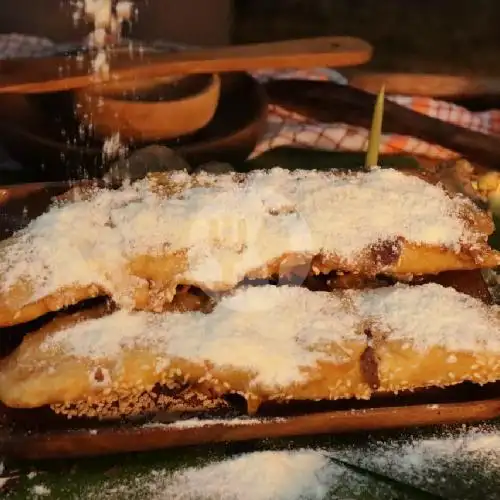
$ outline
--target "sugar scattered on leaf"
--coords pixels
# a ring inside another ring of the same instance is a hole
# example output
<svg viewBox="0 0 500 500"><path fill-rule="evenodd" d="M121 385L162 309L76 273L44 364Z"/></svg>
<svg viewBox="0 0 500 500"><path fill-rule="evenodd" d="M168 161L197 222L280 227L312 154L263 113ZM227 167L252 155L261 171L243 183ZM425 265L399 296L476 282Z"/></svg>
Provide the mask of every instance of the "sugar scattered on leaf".
<svg viewBox="0 0 500 500"><path fill-rule="evenodd" d="M149 498L153 500L326 500L333 485L343 481L354 483L352 473L332 462L327 453L318 450L302 449L291 451L264 451L245 454L201 467L191 467L171 473L165 470L155 470L136 479L131 485L127 484L111 487L98 495L99 500L115 498ZM363 477L357 477L355 486L359 490L366 486ZM128 490L129 496L122 495Z"/></svg>
<svg viewBox="0 0 500 500"><path fill-rule="evenodd" d="M38 496L45 497L50 495L51 494L51 490L49 488L42 484L37 484L39 485L35 485L31 488L31 492L32 492L34 496Z"/></svg>
<svg viewBox="0 0 500 500"><path fill-rule="evenodd" d="M444 498L477 499L497 500L500 487L500 433L496 425L480 425L445 431L440 430L407 438L403 436L384 440L372 440L365 446L350 446L345 449L334 451L333 455L345 461L439 495Z"/></svg>

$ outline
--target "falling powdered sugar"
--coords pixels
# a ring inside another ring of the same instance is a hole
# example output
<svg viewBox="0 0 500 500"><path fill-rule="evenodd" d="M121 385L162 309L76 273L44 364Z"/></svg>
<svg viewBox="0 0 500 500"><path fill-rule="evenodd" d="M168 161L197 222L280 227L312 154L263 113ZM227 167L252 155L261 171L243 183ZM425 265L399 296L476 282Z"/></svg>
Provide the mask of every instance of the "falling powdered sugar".
<svg viewBox="0 0 500 500"><path fill-rule="evenodd" d="M458 215L471 203L462 197L452 198L439 187L391 169L374 169L368 172L347 175L313 171L289 171L276 168L269 171L254 171L240 179L235 174L190 176L186 173L176 173L169 179L180 187L168 196L158 194L149 180L142 180L118 190L96 190L90 198L52 208L3 245L0 265L3 278L1 288L5 291L20 279L26 279L33 284L32 301L66 286L98 284L112 295L134 283L127 282L126 262L138 255L187 252L187 268L178 279L211 287L221 283L235 285L248 273L289 252L296 252L312 256L319 253L332 253L351 265L365 250L378 243L402 238L409 242L443 246L455 251L462 243L474 244L479 238Z"/></svg>

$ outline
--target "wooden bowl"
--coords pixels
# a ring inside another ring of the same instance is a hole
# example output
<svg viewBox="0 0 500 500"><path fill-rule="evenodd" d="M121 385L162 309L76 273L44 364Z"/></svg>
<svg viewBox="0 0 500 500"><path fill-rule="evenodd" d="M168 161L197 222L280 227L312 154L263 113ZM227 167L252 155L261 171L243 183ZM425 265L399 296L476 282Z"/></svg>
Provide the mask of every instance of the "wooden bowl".
<svg viewBox="0 0 500 500"><path fill-rule="evenodd" d="M62 92L53 94L25 95L33 112L36 120L19 119L17 100L9 106L0 106L0 135L2 144L12 158L24 166L24 171L10 176L8 183L48 181L101 177L107 170L112 158L103 157L103 140L90 134L81 135L81 127L74 115L74 94ZM212 161L226 162L236 164L245 161L265 132L267 124L267 97L262 85L247 73L229 73L221 76L221 90L220 99L213 119L204 127L195 133L178 139L159 142L177 151L194 167ZM131 150L145 146L150 142L131 141L128 145Z"/></svg>
<svg viewBox="0 0 500 500"><path fill-rule="evenodd" d="M219 75L200 74L196 75L169 77L160 81L134 82L114 82L87 87L75 92L75 109L78 119L85 125L92 128L95 135L101 138L107 138L118 132L122 139L129 140L149 141L168 140L194 133L207 125L213 118L219 101L221 84Z"/></svg>

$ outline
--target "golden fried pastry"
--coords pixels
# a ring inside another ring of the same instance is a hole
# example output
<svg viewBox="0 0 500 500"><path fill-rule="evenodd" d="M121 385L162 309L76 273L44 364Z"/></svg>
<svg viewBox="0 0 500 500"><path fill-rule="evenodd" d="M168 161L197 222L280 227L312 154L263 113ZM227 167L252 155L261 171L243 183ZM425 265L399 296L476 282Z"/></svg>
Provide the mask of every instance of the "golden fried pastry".
<svg viewBox="0 0 500 500"><path fill-rule="evenodd" d="M359 173L275 170L222 175L171 173L149 178L117 190L97 189L74 201L61 201L0 247L0 327L21 323L87 297L102 294L111 296L122 308L161 311L172 300L179 285L192 285L208 292L229 291L244 279L265 279L275 275L286 275L305 268L321 274L337 270L373 276L380 273L388 275L431 274L447 270L493 267L500 264L500 255L488 246L487 237L493 230L492 219L463 197L446 193L441 187L391 169L380 169Z"/></svg>
<svg viewBox="0 0 500 500"><path fill-rule="evenodd" d="M365 330L371 340L378 367L378 390L382 392L396 392L433 386L442 387L469 381L481 384L500 380L500 307L487 305L477 299L431 282L421 286L397 285L393 287L367 290L360 293L356 291L348 292L358 313L370 323Z"/></svg>
<svg viewBox="0 0 500 500"><path fill-rule="evenodd" d="M0 363L0 398L7 406L26 408L50 404L78 408L86 415L88 407L108 406L115 401L137 399L153 391L158 384L170 390L172 395L187 389L214 399L233 392L245 396L252 411L264 400L362 398L369 397L370 391L361 371L360 360L367 346L367 340L358 317L339 296L325 292L314 293L302 288L265 286L236 290L232 296L224 297L210 314L195 312L162 314L122 310L101 318L82 321L83 315L55 321L39 331L26 337L19 348Z"/></svg>
<svg viewBox="0 0 500 500"><path fill-rule="evenodd" d="M10 407L30 408L50 404L62 413L93 416L112 407L115 414L132 414L153 399L157 387L166 388L171 399L187 392L209 403L235 393L245 397L250 412L255 412L263 401L369 398L373 394L436 386L443 387L470 380L481 384L500 379L500 307L486 305L479 300L434 283L420 286L398 285L386 288L336 292L312 292L303 288L263 286L239 289L221 300L209 315L196 312L163 314L121 311L96 319L85 319L84 315L57 320L41 330L26 337L20 347L0 363L0 400Z"/></svg>

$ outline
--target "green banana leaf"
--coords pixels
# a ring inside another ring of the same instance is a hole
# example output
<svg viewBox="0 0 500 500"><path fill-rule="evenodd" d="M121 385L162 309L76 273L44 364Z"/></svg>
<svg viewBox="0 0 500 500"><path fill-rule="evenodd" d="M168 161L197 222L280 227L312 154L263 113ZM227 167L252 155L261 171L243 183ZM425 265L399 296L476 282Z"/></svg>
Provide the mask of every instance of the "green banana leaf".
<svg viewBox="0 0 500 500"><path fill-rule="evenodd" d="M365 169L365 153L361 152L341 152L322 150L301 148L288 146L281 146L263 153L257 157L246 162L241 165L236 166L237 170L244 172L256 169L266 169L276 167L286 168L291 170L302 169L328 170L333 168L357 171ZM417 160L413 157L405 155L381 155L378 162L380 167L405 168L421 168Z"/></svg>
<svg viewBox="0 0 500 500"><path fill-rule="evenodd" d="M36 494L42 486L46 498L57 500L98 500L102 499L123 500L141 500L146 498L147 485L160 475L167 480L163 484L165 496L151 496L155 500L221 500L220 497L171 497L167 495L168 478L191 467L201 467L252 452L294 450L309 448L320 450L328 454L333 477L327 482L328 490L317 496L304 497L300 500L428 500L443 499L472 500L497 499L500 489L499 450L493 455L481 452L485 437L500 442L499 427L498 423L464 430L463 426L416 431L397 432L341 437L324 436L285 440L269 440L257 442L198 447L76 461L50 462L25 466L19 470L21 477L10 492L6 492L4 497L11 500L40 499ZM482 438L474 440L478 434Z"/></svg>

